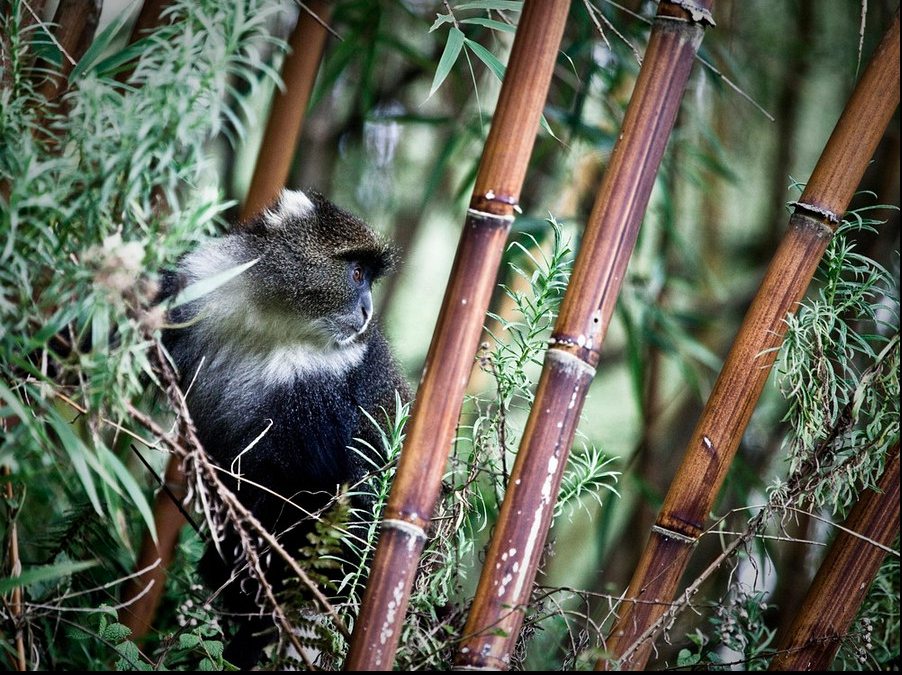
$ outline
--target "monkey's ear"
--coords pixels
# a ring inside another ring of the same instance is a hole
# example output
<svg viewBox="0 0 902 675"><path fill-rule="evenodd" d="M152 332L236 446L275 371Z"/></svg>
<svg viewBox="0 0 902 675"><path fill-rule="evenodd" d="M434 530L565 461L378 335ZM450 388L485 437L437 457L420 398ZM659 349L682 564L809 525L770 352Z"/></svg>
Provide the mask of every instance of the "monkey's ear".
<svg viewBox="0 0 902 675"><path fill-rule="evenodd" d="M315 213L316 207L309 197L302 191L284 188L273 203L250 220L238 226L242 231L259 234L283 228L289 223L305 219Z"/></svg>

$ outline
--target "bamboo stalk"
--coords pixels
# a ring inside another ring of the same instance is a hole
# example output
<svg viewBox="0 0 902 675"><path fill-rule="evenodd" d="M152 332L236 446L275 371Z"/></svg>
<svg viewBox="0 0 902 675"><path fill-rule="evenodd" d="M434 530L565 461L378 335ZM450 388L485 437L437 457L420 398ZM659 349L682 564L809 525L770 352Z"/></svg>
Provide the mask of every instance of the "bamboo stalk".
<svg viewBox="0 0 902 675"><path fill-rule="evenodd" d="M527 423L456 659L455 668L470 670L506 670L520 630L554 508L559 487L588 387L593 379L602 344L655 179L706 24L713 24L709 11L714 0L696 1L690 14L679 3L663 0L659 5L658 13L623 126L592 210L574 270L550 343L532 410Z"/></svg>
<svg viewBox="0 0 902 675"><path fill-rule="evenodd" d="M147 570L138 576L133 577L123 586L121 599L125 605L119 612L119 621L131 629L131 640L141 640L150 629L164 592L168 568L174 558L182 526L187 522L177 503L165 489L161 489L155 499L153 509L154 520L157 537L156 542L149 532L145 533L136 563L135 570ZM184 498L187 491L186 480L179 458L173 456L168 463L164 479L166 485L180 498Z"/></svg>
<svg viewBox="0 0 902 675"><path fill-rule="evenodd" d="M326 28L316 17L323 22L328 21L332 10L332 3L325 0L312 0L302 7L294 30L289 41L290 51L285 58L282 73L285 90L276 93L257 160L251 184L242 210L241 220L248 219L267 206L271 204L285 184L303 123L328 33Z"/></svg>
<svg viewBox="0 0 902 675"><path fill-rule="evenodd" d="M774 361L785 330L785 318L799 303L886 127L899 103L899 12L875 53L845 108L790 219L789 228L772 261L691 438L682 464L674 478L607 643L609 658L598 662L599 670L615 664L624 669L644 669L653 647L650 640L634 651L627 664L617 661L662 614L676 593L677 586L727 472Z"/></svg>
<svg viewBox="0 0 902 675"><path fill-rule="evenodd" d="M437 500L464 393L507 236L519 198L570 5L570 0L525 0L523 10L453 266L421 380L398 469L384 516L380 539L346 664L348 670L390 670L418 561L426 539L426 529Z"/></svg>
<svg viewBox="0 0 902 675"><path fill-rule="evenodd" d="M845 636L886 554L885 550L868 543L872 541L889 547L900 531L900 466L899 443L888 453L885 471L878 484L879 491L868 490L863 493L844 524L844 528L851 531L841 530L832 544L790 628L779 638L777 652L770 664L769 670L790 671L828 671L839 648L841 639Z"/></svg>

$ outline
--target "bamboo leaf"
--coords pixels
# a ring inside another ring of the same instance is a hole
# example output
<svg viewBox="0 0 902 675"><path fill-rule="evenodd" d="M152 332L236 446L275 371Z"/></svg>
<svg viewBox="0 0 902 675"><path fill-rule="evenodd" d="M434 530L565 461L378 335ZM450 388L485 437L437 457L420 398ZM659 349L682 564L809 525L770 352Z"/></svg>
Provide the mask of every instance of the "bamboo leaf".
<svg viewBox="0 0 902 675"><path fill-rule="evenodd" d="M483 0L476 2L468 2L454 7L455 11L470 10L499 10L520 11L522 8L522 0Z"/></svg>
<svg viewBox="0 0 902 675"><path fill-rule="evenodd" d="M208 294L244 272L257 263L259 259L255 259L248 262L231 268L212 276L198 281L191 284L181 291L174 299L169 309L175 308L198 299Z"/></svg>
<svg viewBox="0 0 902 675"><path fill-rule="evenodd" d="M497 57L479 43L469 39L464 38L465 43L475 55L478 58L492 71L499 80L503 81L506 68L497 58Z"/></svg>
<svg viewBox="0 0 902 675"><path fill-rule="evenodd" d="M97 565L98 561L93 560L89 561L71 561L29 568L17 576L0 579L0 594L5 594L17 587L23 587L31 584L49 581L68 576Z"/></svg>
<svg viewBox="0 0 902 675"><path fill-rule="evenodd" d="M112 470L133 504L138 510L155 542L157 541L157 536L153 512L148 501L136 480L117 456L107 450L105 454L105 462Z"/></svg>
<svg viewBox="0 0 902 675"><path fill-rule="evenodd" d="M68 80L70 86L87 72L107 48L131 16L131 11L138 0L134 0L127 7L122 10L115 20L110 23L101 33L96 36L89 47L70 73Z"/></svg>
<svg viewBox="0 0 902 675"><path fill-rule="evenodd" d="M464 35L457 27L452 27L449 32L448 39L438 65L427 100L431 97L447 77L458 57L465 39Z"/></svg>
<svg viewBox="0 0 902 675"><path fill-rule="evenodd" d="M495 30L512 33L516 32L516 26L503 22L483 17L471 17L460 20L459 23L464 24L473 24L478 25Z"/></svg>

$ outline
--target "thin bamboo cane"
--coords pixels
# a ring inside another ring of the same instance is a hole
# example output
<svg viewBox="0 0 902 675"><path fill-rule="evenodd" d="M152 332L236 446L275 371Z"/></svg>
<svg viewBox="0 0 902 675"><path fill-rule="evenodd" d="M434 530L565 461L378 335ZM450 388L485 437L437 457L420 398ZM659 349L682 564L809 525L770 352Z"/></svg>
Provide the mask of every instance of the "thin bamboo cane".
<svg viewBox="0 0 902 675"><path fill-rule="evenodd" d="M785 330L785 318L799 303L886 127L899 101L899 12L861 78L831 136L790 219L789 228L772 261L691 438L683 462L674 478L607 643L609 658L598 662L599 670L615 664L624 669L644 669L653 646L650 640L633 651L627 663L619 663L620 656L634 648L634 642L663 614L674 595L689 558L715 500L767 378Z"/></svg>
<svg viewBox="0 0 902 675"><path fill-rule="evenodd" d="M525 0L509 62L450 277L424 369L397 474L384 515L380 539L346 664L348 670L390 670L418 561L426 539L426 529L440 491L441 480L497 272L534 143L570 4L570 0Z"/></svg>
<svg viewBox="0 0 902 675"><path fill-rule="evenodd" d="M332 3L325 0L311 0L300 12L296 26L289 41L290 53L286 55L282 71L282 78L286 89L275 95L251 183L242 211L241 218L248 219L267 206L275 199L286 182L328 34L327 29L320 21L328 21L332 10Z"/></svg>
<svg viewBox="0 0 902 675"><path fill-rule="evenodd" d="M691 12L684 10L681 3L664 0L659 4L658 13L623 126L590 216L575 268L552 336L532 409L528 420L455 663L457 670L506 670L517 639L551 519L562 476L589 384L593 380L603 341L656 177L705 26L714 24L709 11L714 0L696 1Z"/></svg>
<svg viewBox="0 0 902 675"><path fill-rule="evenodd" d="M778 641L777 653L770 663L769 671L828 671L839 648L841 639L845 636L886 554L885 550L867 542L876 542L888 548L899 533L900 519L900 469L899 446L898 442L888 455L884 473L878 484L879 491L869 490L863 493L830 548L790 628Z"/></svg>
<svg viewBox="0 0 902 675"><path fill-rule="evenodd" d="M187 522L178 505L173 499L173 492L179 500L184 498L187 492L186 479L178 458L173 456L168 463L164 479L171 492L161 489L154 500L153 513L157 537L155 542L149 532L145 533L136 563L135 570L147 570L123 584L121 600L125 606L119 611L119 621L131 629L131 640L141 640L152 627L152 623L165 589L168 568L174 557L182 527Z"/></svg>

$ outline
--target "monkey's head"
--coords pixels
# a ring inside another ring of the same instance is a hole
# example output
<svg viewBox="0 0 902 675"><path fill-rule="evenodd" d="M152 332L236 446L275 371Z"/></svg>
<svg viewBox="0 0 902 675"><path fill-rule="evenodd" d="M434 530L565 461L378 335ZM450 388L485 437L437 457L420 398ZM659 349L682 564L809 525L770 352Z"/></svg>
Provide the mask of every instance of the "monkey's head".
<svg viewBox="0 0 902 675"><path fill-rule="evenodd" d="M260 260L246 272L245 291L268 324L269 332L283 324L287 334L301 333L305 339L327 347L339 347L353 343L368 327L373 315L372 284L393 267L395 260L394 250L361 220L339 208L319 194L284 190L277 201L268 209L244 225L233 235L246 249L241 257Z"/></svg>

